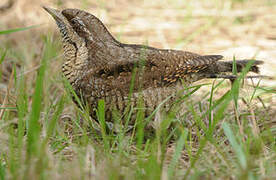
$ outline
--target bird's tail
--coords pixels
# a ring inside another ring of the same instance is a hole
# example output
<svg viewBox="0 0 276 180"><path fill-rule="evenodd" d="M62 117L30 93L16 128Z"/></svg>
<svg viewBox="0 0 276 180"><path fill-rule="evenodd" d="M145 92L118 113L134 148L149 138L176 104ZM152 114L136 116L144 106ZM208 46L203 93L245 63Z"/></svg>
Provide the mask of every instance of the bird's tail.
<svg viewBox="0 0 276 180"><path fill-rule="evenodd" d="M228 74L233 72L233 67L236 67L236 71L237 73L242 72L243 68L245 68L247 64L253 61L253 63L250 68L249 71L251 72L258 73L260 72L259 67L259 65L263 64L263 61L257 60L236 60L234 66L234 61L217 61L215 65L214 66L210 66L206 71L208 75L206 76L209 78L217 78L232 79L236 79L237 77L236 75L230 74ZM246 78L261 78L266 76L258 75L252 76L246 76Z"/></svg>
<svg viewBox="0 0 276 180"><path fill-rule="evenodd" d="M235 60L236 64L237 72L241 72L244 67L246 67L247 64L253 61L253 64L251 66L249 71L256 73L259 73L259 65L263 64L263 61L257 60ZM217 64L219 72L231 72L233 71L233 67L234 61L218 61Z"/></svg>

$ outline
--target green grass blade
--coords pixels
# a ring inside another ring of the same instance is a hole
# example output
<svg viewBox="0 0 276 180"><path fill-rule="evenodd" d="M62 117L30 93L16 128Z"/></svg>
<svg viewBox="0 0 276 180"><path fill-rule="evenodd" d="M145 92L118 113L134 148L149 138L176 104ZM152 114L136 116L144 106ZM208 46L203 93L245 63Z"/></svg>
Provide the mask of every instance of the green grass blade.
<svg viewBox="0 0 276 180"><path fill-rule="evenodd" d="M235 75L237 75L238 74L236 60L235 55L233 58L232 70L232 74Z"/></svg>
<svg viewBox="0 0 276 180"><path fill-rule="evenodd" d="M142 144L144 140L144 129L145 125L146 121L145 123L144 105L143 99L140 95L140 97L138 101L138 106L136 121L135 123L138 125L136 125L137 129L136 135L137 141L137 146L140 150L142 148Z"/></svg>
<svg viewBox="0 0 276 180"><path fill-rule="evenodd" d="M254 86L254 90L250 98L249 103L250 105L252 101L256 94L257 90L258 90L260 85L261 80L260 78L257 84L255 88Z"/></svg>
<svg viewBox="0 0 276 180"><path fill-rule="evenodd" d="M236 97L239 91L241 81L246 75L249 71L251 66L253 65L254 61L250 61L246 66L241 73L234 82L232 86L232 89L226 93L225 94L218 102L222 104L221 105L216 112L216 113L213 119L212 126L208 129L207 136L212 139L212 135L215 128L218 122L223 118L225 111L232 99L235 99L235 95Z"/></svg>
<svg viewBox="0 0 276 180"><path fill-rule="evenodd" d="M63 110L65 101L65 97L63 96L62 96L59 101L57 105L55 113L54 113L52 118L47 128L46 136L44 140L44 144L46 144L51 136L52 136L54 131L55 131L55 127L58 120Z"/></svg>
<svg viewBox="0 0 276 180"><path fill-rule="evenodd" d="M1 158L0 160L0 180L5 180L6 178L5 179L6 175L6 170L5 165L1 162Z"/></svg>
<svg viewBox="0 0 276 180"><path fill-rule="evenodd" d="M2 64L7 54L7 50L4 50L4 51L1 56L0 59L0 66ZM0 81L2 78L2 72L0 69Z"/></svg>
<svg viewBox="0 0 276 180"><path fill-rule="evenodd" d="M178 141L177 142L175 149L175 151L172 159L168 168L168 179L171 179L172 178L174 173L177 168L177 165L178 161L181 157L182 151L184 147L184 145L188 135L188 131L184 130L183 130L181 135Z"/></svg>
<svg viewBox="0 0 276 180"><path fill-rule="evenodd" d="M102 136L104 144L105 150L108 150L109 148L109 143L108 138L106 133L106 129L105 114L105 104L104 100L100 99L98 102L97 117L100 124Z"/></svg>
<svg viewBox="0 0 276 180"><path fill-rule="evenodd" d="M27 122L27 154L29 158L33 155L31 154L36 154L40 137L40 126L39 121L40 117L40 113L42 109L43 93L43 84L46 68L47 62L51 57L51 46L50 41L48 38L45 43L44 55L43 56L41 63L41 65L38 72L36 81L34 93L32 99L32 108L29 120Z"/></svg>
<svg viewBox="0 0 276 180"><path fill-rule="evenodd" d="M236 87L232 89L232 94L236 110L237 109L238 109L237 105L238 107L239 90L240 83L236 83L236 85L235 83ZM233 60L232 69L232 73L237 76L238 72L237 73L237 68L236 59L234 55ZM235 80L238 81L238 80L239 79Z"/></svg>
<svg viewBox="0 0 276 180"><path fill-rule="evenodd" d="M207 111L209 112L209 128L211 126L212 122L212 110L211 110L210 110L212 106L213 106L213 96L215 88L214 86L215 84L215 79L212 84L210 95L209 102L209 110L211 111Z"/></svg>
<svg viewBox="0 0 276 180"><path fill-rule="evenodd" d="M76 101L77 105L79 106L82 111L85 111L85 108L82 102L83 102L82 99L80 99L74 90L72 86L68 80L64 77L63 78L63 82L65 87L65 91L66 90L68 94L70 94L72 99Z"/></svg>
<svg viewBox="0 0 276 180"><path fill-rule="evenodd" d="M199 143L199 147L195 156L193 157L192 157L191 161L190 165L191 164L189 168L187 170L185 174L183 179L187 179L191 171L194 167L197 161L202 153L204 148L206 145L208 141L207 138L202 138Z"/></svg>
<svg viewBox="0 0 276 180"><path fill-rule="evenodd" d="M4 50L4 51L1 56L0 61L0 65L1 65L5 58L7 54L7 50Z"/></svg>
<svg viewBox="0 0 276 180"><path fill-rule="evenodd" d="M241 146L237 141L235 136L232 131L228 123L226 122L224 122L222 126L225 134L227 137L232 147L236 154L239 161L239 164L244 170L247 166L247 162L245 154Z"/></svg>
<svg viewBox="0 0 276 180"><path fill-rule="evenodd" d="M35 25L33 26L26 27L20 28L10 29L8 30L0 31L0 35L14 33L16 32L28 30L34 28L41 26L39 25Z"/></svg>

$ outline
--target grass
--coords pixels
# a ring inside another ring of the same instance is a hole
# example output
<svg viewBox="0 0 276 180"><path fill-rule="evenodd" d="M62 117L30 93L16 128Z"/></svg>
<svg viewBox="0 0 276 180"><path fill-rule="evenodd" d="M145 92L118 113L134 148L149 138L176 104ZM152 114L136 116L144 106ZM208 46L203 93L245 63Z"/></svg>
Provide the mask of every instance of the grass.
<svg viewBox="0 0 276 180"><path fill-rule="evenodd" d="M7 82L2 83L6 85L0 96L0 179L66 179L208 179L272 179L276 177L276 143L275 113L275 109L268 107L273 105L271 98L275 98L275 87L261 87L258 83L255 87L249 83L243 86L243 79L249 68L249 64L231 86L225 81L217 80L212 83L192 85L185 90L185 94L179 97L171 111L167 115L160 114L161 104L150 117L144 117L143 102L137 107L129 107L123 120L118 114L116 121L118 127L116 133L109 130L104 111L105 107L105 101L99 101L97 112L99 124L90 119L87 107L77 108L72 102L70 94L75 95L70 86L57 71L53 60L62 61L59 57L61 47L59 39L55 40L52 35L43 35L40 39L43 43L38 68L27 74L22 73L28 64L24 55L26 50L14 49L8 46L1 45L0 54L0 63L2 67L10 57L15 59ZM127 126L123 126L120 122L129 120L132 113L137 110L135 129L131 135L127 134ZM144 130L146 124L154 119L162 120L156 130L150 133ZM178 117L180 103L184 104L186 109L182 116ZM197 30L191 37L180 43L187 43L197 36ZM1 36L16 32L8 30L0 32ZM20 56L23 60L18 68L15 64ZM208 92L200 93L200 88L209 88ZM0 71L1 79L6 74ZM17 30L26 30L26 28L21 28ZM80 105L82 100L77 99Z"/></svg>
<svg viewBox="0 0 276 180"><path fill-rule="evenodd" d="M238 103L241 99L239 92L241 81L250 67L248 66L239 78L227 92L218 99L214 98L214 92L218 91L224 82L213 83L210 92L198 100L193 101L193 94L203 85L191 87L192 91L178 100L191 103L188 108L187 113L193 114L188 118L176 118L174 110L165 118L161 125L149 139L143 141L145 135L143 122L145 122L142 110L137 116L137 131L131 136L126 136L124 128L119 128L119 133L107 133L104 112L104 101L99 101L98 114L101 130L96 132L91 125L91 121L84 106L82 111L78 111L70 126L71 132L66 134L66 126L61 126L62 120L61 115L70 101L69 92L60 96L57 92L53 95L47 90L51 84L45 74L50 74L49 62L56 54L55 44L50 37L45 37L40 67L37 72L33 95L29 95L24 77L9 79L14 82L12 88L17 96L15 104L10 106L15 109L10 110L6 104L2 104L1 110L3 114L0 123L1 134L6 135L7 139L0 140L9 148L1 151L0 175L1 179L22 179L32 177L43 179L51 177L55 178L59 176L76 178L103 177L111 179L121 179L122 177L134 179L158 179L166 177L169 179L212 178L215 174L217 178L267 178L275 176L275 129L268 124L261 130L255 126L264 121L269 123L270 119L261 119L261 113L239 107ZM257 100L255 93L261 88L257 87L252 92L248 102L252 106ZM195 105L201 102L207 102L207 110L199 110ZM238 113L239 124L236 115L231 113L229 106L234 101L234 107ZM263 95L270 95L275 96L275 92L264 89ZM194 125L190 126L184 123L187 119ZM172 142L177 142L171 148L167 148ZM7 52L3 51L1 56L5 57ZM260 106L261 111L266 112L268 111ZM72 91L69 87L65 86L68 92ZM254 127L259 129L256 134ZM183 159L183 153L188 157ZM15 72L10 75L16 77ZM256 121L254 126L252 121Z"/></svg>

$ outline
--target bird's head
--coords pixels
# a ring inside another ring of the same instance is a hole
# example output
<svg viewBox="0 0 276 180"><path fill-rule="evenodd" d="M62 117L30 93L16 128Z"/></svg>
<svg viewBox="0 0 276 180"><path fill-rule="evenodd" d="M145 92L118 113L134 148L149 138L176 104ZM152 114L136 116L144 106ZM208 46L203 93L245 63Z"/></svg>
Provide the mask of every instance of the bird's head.
<svg viewBox="0 0 276 180"><path fill-rule="evenodd" d="M65 76L69 81L69 82L74 83L81 74L85 66L87 66L89 54L89 49L87 46L87 40L88 36L90 39L93 37L88 29L86 22L84 22L83 17L84 12L80 10L74 9L68 9L61 11L46 7L42 7L53 17L57 24L62 36L64 53L65 62L64 62L62 67L62 71Z"/></svg>
<svg viewBox="0 0 276 180"><path fill-rule="evenodd" d="M80 39L80 38L76 33L74 29L71 24L70 19L68 19L61 13L63 12L55 9L54 9L46 7L43 7L54 19L56 22L60 31L64 42L73 43L77 43Z"/></svg>
<svg viewBox="0 0 276 180"><path fill-rule="evenodd" d="M117 42L98 18L91 14L87 12L77 9L65 9L61 11L54 9L46 7L43 7L55 20L57 24L62 35L64 41L69 41L70 43L74 43L78 44L78 43L81 39L85 39L91 41L95 43L100 42L106 42L115 43Z"/></svg>

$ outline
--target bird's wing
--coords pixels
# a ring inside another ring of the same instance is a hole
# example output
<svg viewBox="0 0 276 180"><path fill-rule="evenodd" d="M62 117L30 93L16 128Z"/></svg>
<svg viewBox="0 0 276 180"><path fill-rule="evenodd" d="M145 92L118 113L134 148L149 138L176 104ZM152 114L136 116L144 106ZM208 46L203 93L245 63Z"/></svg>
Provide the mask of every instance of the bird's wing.
<svg viewBox="0 0 276 180"><path fill-rule="evenodd" d="M162 71L162 80L170 84L175 82L179 79L183 78L188 74L193 73L197 73L197 72L206 68L211 65L216 63L219 60L223 58L223 56L219 55L211 55L201 56L197 54L185 51L167 50L162 50L164 51L159 51L152 56L154 57L149 58L149 61L152 61L151 64L155 64L160 71L160 74Z"/></svg>

